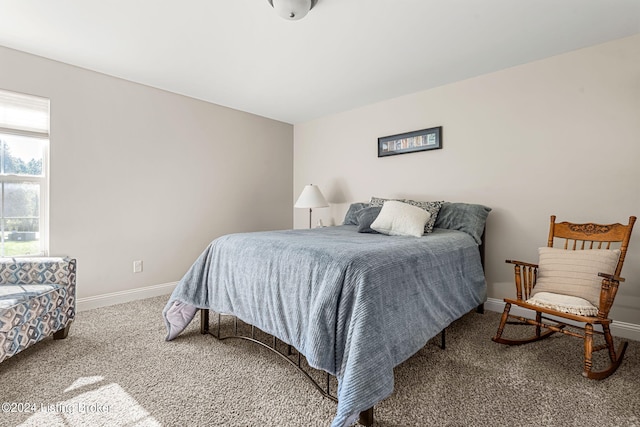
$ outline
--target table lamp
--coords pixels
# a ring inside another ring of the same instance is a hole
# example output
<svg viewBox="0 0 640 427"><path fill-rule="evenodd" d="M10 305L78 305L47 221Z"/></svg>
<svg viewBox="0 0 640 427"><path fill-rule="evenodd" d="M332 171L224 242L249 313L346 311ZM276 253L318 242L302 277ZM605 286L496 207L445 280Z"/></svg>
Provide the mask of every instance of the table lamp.
<svg viewBox="0 0 640 427"><path fill-rule="evenodd" d="M296 208L309 208L309 228L311 228L312 220L312 208L328 207L329 205L318 187L311 184L307 184L304 188L302 192L296 202L294 206Z"/></svg>

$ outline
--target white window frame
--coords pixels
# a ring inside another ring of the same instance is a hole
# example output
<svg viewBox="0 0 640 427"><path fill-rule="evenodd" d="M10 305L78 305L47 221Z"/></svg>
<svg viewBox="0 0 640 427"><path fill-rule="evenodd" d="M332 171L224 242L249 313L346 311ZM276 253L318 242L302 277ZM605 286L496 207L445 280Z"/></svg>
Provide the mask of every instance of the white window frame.
<svg viewBox="0 0 640 427"><path fill-rule="evenodd" d="M41 140L44 142L42 163L42 176L8 174L0 173L0 192L4 191L4 183L18 183L31 182L40 184L39 217L39 237L40 251L34 254L14 255L10 255L13 257L23 257L48 256L49 252L49 177L50 139L48 122L50 113L47 111L46 129L38 130L31 130L17 127L10 127L12 124L0 123L0 135L11 135L27 137ZM5 237L4 222L0 220L0 230L3 234L0 237L2 244L2 251L4 251ZM19 96L30 96L11 91L4 91L0 89L5 94L15 94ZM34 99L38 98L49 103L49 99L33 96ZM4 212L0 212L0 219L4 220ZM1 200L4 201L4 194L0 193ZM6 257L5 253L0 253L0 256ZM3 157L0 154L0 162Z"/></svg>

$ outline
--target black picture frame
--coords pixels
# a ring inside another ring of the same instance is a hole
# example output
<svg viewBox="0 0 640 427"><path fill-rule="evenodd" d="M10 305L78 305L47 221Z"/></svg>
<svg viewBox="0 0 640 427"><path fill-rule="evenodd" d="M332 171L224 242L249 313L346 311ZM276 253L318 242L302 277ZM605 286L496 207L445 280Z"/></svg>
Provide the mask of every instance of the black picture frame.
<svg viewBox="0 0 640 427"><path fill-rule="evenodd" d="M378 138L378 157L383 157L422 151L433 150L442 148L442 126L410 132Z"/></svg>

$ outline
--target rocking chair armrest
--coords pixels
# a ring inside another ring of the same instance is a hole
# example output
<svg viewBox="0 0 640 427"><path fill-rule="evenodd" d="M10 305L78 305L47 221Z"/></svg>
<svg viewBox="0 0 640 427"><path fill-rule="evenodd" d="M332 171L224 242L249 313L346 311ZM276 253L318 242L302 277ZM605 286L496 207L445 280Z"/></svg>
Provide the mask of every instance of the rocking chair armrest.
<svg viewBox="0 0 640 427"><path fill-rule="evenodd" d="M624 278L610 274L600 272L599 274L598 272L598 276L602 277L611 281L622 282L626 281L625 280Z"/></svg>
<svg viewBox="0 0 640 427"><path fill-rule="evenodd" d="M521 261L515 260L505 260L506 263L514 264L528 267L537 268L538 268L538 264L535 264Z"/></svg>
<svg viewBox="0 0 640 427"><path fill-rule="evenodd" d="M600 294L597 318L606 319L613 304L620 283L626 280L623 278L615 275L599 272L598 276L603 278Z"/></svg>
<svg viewBox="0 0 640 427"><path fill-rule="evenodd" d="M514 260L505 260L506 263L514 264L515 281L516 291L516 296L518 300L526 300L530 297L532 290L536 283L538 264L537 264Z"/></svg>

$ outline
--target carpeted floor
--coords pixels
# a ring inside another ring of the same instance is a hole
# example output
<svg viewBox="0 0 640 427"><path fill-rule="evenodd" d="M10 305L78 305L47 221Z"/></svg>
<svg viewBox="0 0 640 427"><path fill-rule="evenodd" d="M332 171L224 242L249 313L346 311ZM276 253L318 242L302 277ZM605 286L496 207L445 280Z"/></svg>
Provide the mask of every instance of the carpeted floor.
<svg viewBox="0 0 640 427"><path fill-rule="evenodd" d="M0 403L4 402L0 419L0 426L107 426L111 427L176 426L329 426L335 412L335 404L324 398L288 364L255 344L237 340L217 341L213 337L200 335L196 321L174 342L164 342L165 331L161 313L168 295L79 313L67 339L61 341L45 340L0 364ZM375 407L376 426L640 426L640 342L630 342L623 364L613 376L603 381L586 380L581 375L582 344L578 339L557 335L543 342L517 347L502 346L491 341L499 320L498 313L477 314L473 312L448 327L446 350L440 350L437 338L396 369L395 393Z"/></svg>

